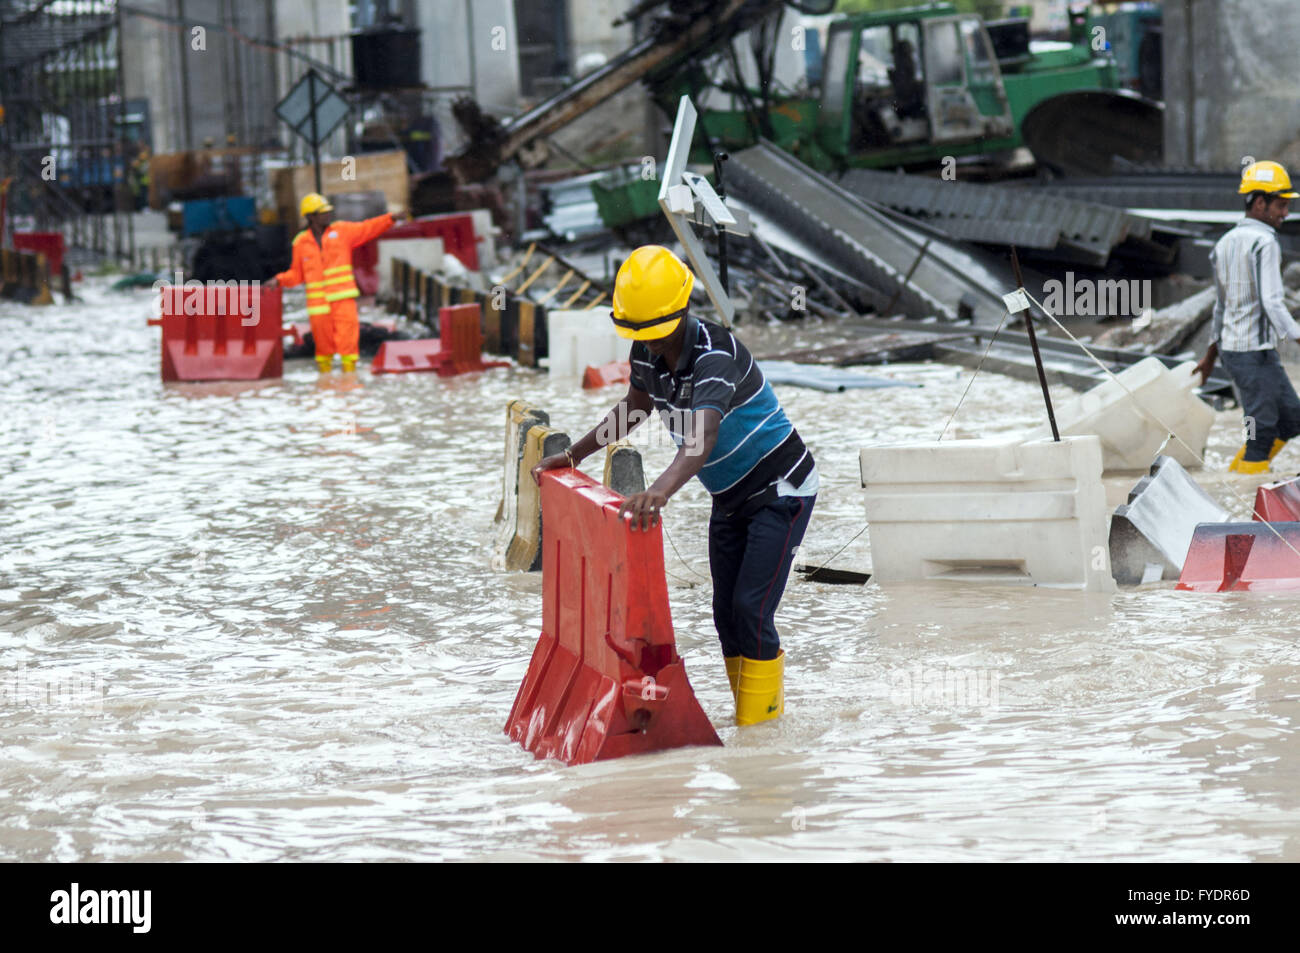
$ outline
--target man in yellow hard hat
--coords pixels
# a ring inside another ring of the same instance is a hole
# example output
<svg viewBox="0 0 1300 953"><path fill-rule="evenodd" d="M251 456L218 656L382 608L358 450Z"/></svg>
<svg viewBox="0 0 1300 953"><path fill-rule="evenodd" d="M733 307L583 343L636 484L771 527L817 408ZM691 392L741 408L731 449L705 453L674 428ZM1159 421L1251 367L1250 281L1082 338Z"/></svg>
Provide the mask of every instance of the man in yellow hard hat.
<svg viewBox="0 0 1300 953"><path fill-rule="evenodd" d="M1238 194L1245 195L1246 216L1217 242L1211 254L1217 293L1210 344L1197 369L1205 381L1220 356L1237 390L1245 419L1247 439L1228 469L1249 475L1267 473L1271 461L1288 441L1300 433L1300 400L1278 357L1276 345L1279 338L1300 339L1300 327L1285 306L1281 273L1281 253L1275 231L1288 216L1290 200L1298 196L1284 167L1270 160L1249 164L1243 172Z"/></svg>
<svg viewBox="0 0 1300 953"><path fill-rule="evenodd" d="M619 511L631 515L633 528L656 526L669 498L695 475L714 497L708 531L714 617L736 706L737 724L746 725L777 718L784 710L784 654L773 619L814 505L819 481L813 456L791 424L753 356L729 330L688 313L694 275L669 249L654 245L637 248L617 271L611 316L618 334L633 341L630 352L631 380L628 392L597 426L563 453L543 459L533 471L575 465L604 445L618 441L656 409L679 449L672 463L646 491L627 497Z"/></svg>
<svg viewBox="0 0 1300 953"><path fill-rule="evenodd" d="M305 283L308 313L315 347L317 365L321 373L331 372L334 354L341 355L343 372L355 371L359 355L359 320L355 299L360 295L352 274L352 249L380 235L405 215L384 214L361 222L333 222L333 206L319 193L309 193L301 200L300 211L309 226L293 240L293 259L289 269L275 276L269 284L290 287Z"/></svg>

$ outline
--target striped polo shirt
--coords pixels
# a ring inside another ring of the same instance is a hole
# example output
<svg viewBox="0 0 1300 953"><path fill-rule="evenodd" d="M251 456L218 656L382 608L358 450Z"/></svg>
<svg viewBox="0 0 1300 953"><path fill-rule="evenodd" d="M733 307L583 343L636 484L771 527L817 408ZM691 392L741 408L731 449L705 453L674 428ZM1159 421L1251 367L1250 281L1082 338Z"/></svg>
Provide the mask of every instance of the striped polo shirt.
<svg viewBox="0 0 1300 953"><path fill-rule="evenodd" d="M1275 230L1264 222L1247 217L1241 220L1216 243L1210 257L1215 276L1216 296L1210 341L1227 351L1253 351L1275 348L1277 337L1300 338L1300 327L1286 308L1281 277L1281 253Z"/></svg>
<svg viewBox="0 0 1300 953"><path fill-rule="evenodd" d="M676 368L669 368L663 358L652 355L643 342L634 342L630 351L631 385L648 393L675 443L682 447L693 411L711 407L722 415L716 443L698 476L724 515L752 513L778 496L778 483L799 487L814 471L814 459L791 424L756 361L731 332L717 324L689 316L682 355Z"/></svg>

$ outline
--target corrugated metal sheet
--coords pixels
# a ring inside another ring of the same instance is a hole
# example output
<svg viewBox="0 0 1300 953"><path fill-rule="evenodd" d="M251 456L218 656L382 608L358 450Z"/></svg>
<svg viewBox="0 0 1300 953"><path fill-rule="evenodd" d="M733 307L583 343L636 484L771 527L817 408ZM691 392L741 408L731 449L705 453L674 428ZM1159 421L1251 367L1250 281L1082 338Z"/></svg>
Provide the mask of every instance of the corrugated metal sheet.
<svg viewBox="0 0 1300 953"><path fill-rule="evenodd" d="M1113 207L1011 186L943 180L922 176L854 169L843 176L840 184L855 195L926 221L964 239L998 245L1016 244L1044 251L1059 251L1069 258L1103 267L1116 247L1128 239L1150 239L1152 221Z"/></svg>
<svg viewBox="0 0 1300 953"><path fill-rule="evenodd" d="M766 215L823 255L826 263L860 279L883 294L876 307L888 305L915 317L936 316L953 321L966 314L979 323L997 324L1004 310L1000 290L1014 286L1009 278L989 272L978 259L960 247L917 229L904 226L776 147L764 143L733 155L727 166L726 190Z"/></svg>

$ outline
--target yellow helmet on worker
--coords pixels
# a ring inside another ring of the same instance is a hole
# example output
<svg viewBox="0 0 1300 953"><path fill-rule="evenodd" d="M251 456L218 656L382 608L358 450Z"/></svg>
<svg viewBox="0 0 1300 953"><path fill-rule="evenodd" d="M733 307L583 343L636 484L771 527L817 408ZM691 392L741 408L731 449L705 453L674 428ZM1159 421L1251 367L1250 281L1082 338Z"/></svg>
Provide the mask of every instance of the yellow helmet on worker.
<svg viewBox="0 0 1300 953"><path fill-rule="evenodd" d="M332 211L333 207L324 196L318 193L313 192L305 195L302 199L300 205L300 214L304 217L313 214Z"/></svg>
<svg viewBox="0 0 1300 953"><path fill-rule="evenodd" d="M667 337L675 331L686 313L694 281L692 271L670 250L660 245L646 245L635 249L618 269L614 285L612 317L616 333L625 338L646 341Z"/></svg>
<svg viewBox="0 0 1300 953"><path fill-rule="evenodd" d="M1266 160L1252 163L1243 170L1241 182L1239 188L1239 194L1245 195L1254 192L1261 192L1289 199L1300 197L1300 193L1292 191L1292 184L1286 169L1277 162Z"/></svg>

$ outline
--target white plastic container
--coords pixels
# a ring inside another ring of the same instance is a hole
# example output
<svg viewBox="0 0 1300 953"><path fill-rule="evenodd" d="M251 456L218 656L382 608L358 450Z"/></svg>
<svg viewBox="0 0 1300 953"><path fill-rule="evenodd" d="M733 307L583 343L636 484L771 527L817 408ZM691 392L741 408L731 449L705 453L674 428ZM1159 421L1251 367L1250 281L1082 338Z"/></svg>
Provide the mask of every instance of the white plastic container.
<svg viewBox="0 0 1300 953"><path fill-rule="evenodd" d="M627 360L631 342L618 336L609 318L608 307L586 310L560 310L547 312L547 334L549 357L549 374L554 377L581 377L588 366L599 366L610 362Z"/></svg>
<svg viewBox="0 0 1300 953"><path fill-rule="evenodd" d="M392 292L392 263L394 259L402 259L419 271L430 274L434 273L441 265L444 252L443 240L439 238L392 238L386 239L381 237L378 242L378 264L377 268L379 281L377 295L381 299L388 297Z"/></svg>
<svg viewBox="0 0 1300 953"><path fill-rule="evenodd" d="M1185 362L1170 370L1156 357L1149 357L1116 375L1132 395L1110 378L1088 391L1056 404L1055 411L1061 436L1095 434L1101 439L1104 470L1109 471L1148 470L1159 453L1166 454L1186 468L1200 468L1209 431L1214 421L1214 410L1194 393L1200 378L1193 373L1194 362ZM1031 437L1047 437L1051 432L1046 425L1032 432ZM1170 434L1155 418L1167 425L1182 439L1166 439Z"/></svg>
<svg viewBox="0 0 1300 953"><path fill-rule="evenodd" d="M872 447L859 452L875 581L885 583L911 580L945 580L1045 586L1111 593L1116 587L1110 571L1107 538L1108 511L1101 479L1101 445L1095 435L1023 442L1018 439L958 440L915 445Z"/></svg>

